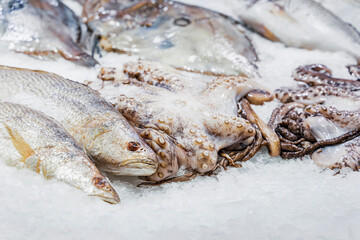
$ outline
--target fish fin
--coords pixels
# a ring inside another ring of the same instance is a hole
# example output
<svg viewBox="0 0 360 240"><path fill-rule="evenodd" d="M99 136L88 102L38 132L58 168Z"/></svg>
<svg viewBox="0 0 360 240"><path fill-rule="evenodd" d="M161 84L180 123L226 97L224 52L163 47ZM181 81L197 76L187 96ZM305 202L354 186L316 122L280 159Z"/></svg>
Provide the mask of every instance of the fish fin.
<svg viewBox="0 0 360 240"><path fill-rule="evenodd" d="M77 52L76 49L73 52L70 48L70 51L66 50L58 50L58 52L61 56L67 60L72 61L78 64L82 65L86 67L94 67L94 66L99 63L91 56L84 52Z"/></svg>
<svg viewBox="0 0 360 240"><path fill-rule="evenodd" d="M8 125L4 124L7 131L9 135L14 146L21 156L22 157L21 162L25 163L26 160L30 157L37 154L35 152L31 147L23 138L18 132L10 128Z"/></svg>

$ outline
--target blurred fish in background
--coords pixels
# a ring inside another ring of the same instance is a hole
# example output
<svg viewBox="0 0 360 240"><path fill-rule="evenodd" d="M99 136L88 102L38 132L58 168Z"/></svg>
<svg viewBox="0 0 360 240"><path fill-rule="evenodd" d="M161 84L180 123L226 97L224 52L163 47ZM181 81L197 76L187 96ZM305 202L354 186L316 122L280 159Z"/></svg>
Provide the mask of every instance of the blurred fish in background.
<svg viewBox="0 0 360 240"><path fill-rule="evenodd" d="M246 25L263 36L273 41L279 41L288 46L309 49L316 49L333 52L338 51L346 52L352 56L360 63L360 34L355 28L347 23L315 1L309 0L230 0L234 5L235 12ZM339 3L344 1L332 1L337 7ZM358 0L353 2L358 5Z"/></svg>
<svg viewBox="0 0 360 240"><path fill-rule="evenodd" d="M121 53L134 54L149 60L161 62L185 70L210 74L224 74L228 75L237 74L252 76L258 75L255 63L257 56L253 45L234 20L218 13L202 8L171 1L149 1L145 0L129 1L112 0L108 1L88 0L84 2L83 14L84 20L99 38L100 46L107 51L112 51Z"/></svg>
<svg viewBox="0 0 360 240"><path fill-rule="evenodd" d="M53 57L59 55L66 59L77 63L84 66L91 67L96 65L97 61L84 51L83 47L87 37L87 27L80 20L71 9L58 0L2 0L0 3L0 33L1 47L6 47L14 51L23 53L42 58L49 57Z"/></svg>

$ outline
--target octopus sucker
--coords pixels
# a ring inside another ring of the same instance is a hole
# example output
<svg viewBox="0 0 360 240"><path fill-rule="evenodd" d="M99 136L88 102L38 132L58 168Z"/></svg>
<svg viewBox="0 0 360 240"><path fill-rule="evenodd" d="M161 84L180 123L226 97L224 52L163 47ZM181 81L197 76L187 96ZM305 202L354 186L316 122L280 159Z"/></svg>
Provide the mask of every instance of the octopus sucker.
<svg viewBox="0 0 360 240"><path fill-rule="evenodd" d="M250 106L247 101L246 110L249 119L244 119L238 112L237 102L253 92L251 99L258 104L272 100L273 96L267 89L245 77L235 76L209 76L181 71L174 68L157 63L140 60L134 63L126 63L122 69L102 69L99 77L109 81L103 83L104 87L99 90L101 95L110 100L153 149L159 158L159 166L157 172L145 179L153 183L165 182L169 179L177 181L185 178L183 177L178 178L178 172L182 169L202 175L210 174L221 166L235 165L233 162L251 158L263 145L263 133L268 140L273 155L277 155L273 136L254 112L249 110ZM236 159L229 161L218 155L227 156Z"/></svg>
<svg viewBox="0 0 360 240"><path fill-rule="evenodd" d="M315 163L322 167L335 168L349 167L354 170L358 170L359 156L360 150L356 144L359 140L360 132L360 105L359 82L354 80L342 79L332 77L331 70L325 66L320 64L315 64L300 67L294 71L293 76L295 80L308 84L299 88L285 88L276 90L276 97L285 104L274 111L269 124L280 137L282 151L281 156L286 159L304 156L310 154ZM333 156L329 153L334 150Z"/></svg>
<svg viewBox="0 0 360 240"><path fill-rule="evenodd" d="M360 82L352 80L336 78L332 77L332 71L324 65L320 64L311 64L313 65L308 65L297 68L293 73L293 78L297 81L303 82L311 86L331 86L341 88L342 90L347 89L347 90L356 91L360 90ZM351 68L353 73L354 71L355 66L349 67L349 71Z"/></svg>

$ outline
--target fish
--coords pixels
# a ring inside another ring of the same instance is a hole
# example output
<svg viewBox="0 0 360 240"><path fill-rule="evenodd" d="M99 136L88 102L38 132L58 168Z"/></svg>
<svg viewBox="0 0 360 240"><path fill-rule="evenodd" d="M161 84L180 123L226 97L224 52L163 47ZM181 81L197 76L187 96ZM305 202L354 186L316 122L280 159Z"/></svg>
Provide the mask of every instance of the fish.
<svg viewBox="0 0 360 240"><path fill-rule="evenodd" d="M53 119L40 112L18 104L0 102L0 159L5 161L8 165L23 168L27 168L43 176L48 179L53 178L66 183L81 190L89 195L97 196L110 203L117 203L120 201L117 193L110 184L67 131L57 122Z"/></svg>
<svg viewBox="0 0 360 240"><path fill-rule="evenodd" d="M87 36L87 27L74 12L59 0L4 0L0 2L0 34L1 46L7 48L16 52L20 52L41 58L50 58L59 55L66 59L87 67L94 67L98 62L84 50Z"/></svg>
<svg viewBox="0 0 360 240"><path fill-rule="evenodd" d="M349 23L359 31L360 29L360 1L358 0L340 0L336 1L328 0L315 0L319 3L325 8L327 9L343 20L345 22Z"/></svg>
<svg viewBox="0 0 360 240"><path fill-rule="evenodd" d="M215 75L239 75L254 76L258 75L256 64L258 58L254 46L235 20L218 13L203 8L172 1L151 1L147 0L127 1L113 0L107 1L87 0L84 5L83 12L83 18L95 36L100 36L99 44L103 50L140 56L145 59L170 65L176 68L189 71Z"/></svg>
<svg viewBox="0 0 360 240"><path fill-rule="evenodd" d="M64 78L58 75L49 72L0 66L0 101L4 101L22 104L42 112L58 121L74 138L83 148L101 170L112 173L116 175L145 176L153 174L156 170L158 165L155 154L152 150L136 132L135 130L117 110L94 90L84 85Z"/></svg>
<svg viewBox="0 0 360 240"><path fill-rule="evenodd" d="M360 34L355 28L348 24L313 0L236 0L234 3L234 10L241 21L249 27L268 39L281 42L288 46L293 47L309 49L315 49L332 52L343 51L356 59L359 64L360 60Z"/></svg>

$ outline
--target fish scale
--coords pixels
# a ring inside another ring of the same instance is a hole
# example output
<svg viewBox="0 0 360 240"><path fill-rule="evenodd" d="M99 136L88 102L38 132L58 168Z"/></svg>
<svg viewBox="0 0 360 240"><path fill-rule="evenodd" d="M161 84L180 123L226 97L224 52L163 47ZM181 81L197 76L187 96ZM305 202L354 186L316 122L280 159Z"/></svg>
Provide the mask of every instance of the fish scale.
<svg viewBox="0 0 360 240"><path fill-rule="evenodd" d="M119 197L109 183L66 130L57 122L53 119L39 112L17 104L7 103L0 103L0 159L5 160L9 165L28 168L38 173L42 174L47 178L54 178L80 189L90 195L98 196L109 202L114 203L119 202Z"/></svg>
<svg viewBox="0 0 360 240"><path fill-rule="evenodd" d="M97 92L84 85L64 78L52 73L7 67L0 67L0 100L23 104L45 113L60 122L64 127L87 152L95 161L99 167L105 171L120 175L127 175L142 176L151 175L157 169L157 163L154 152L150 148L140 137L122 115L109 103L99 96ZM135 145L136 149L129 147Z"/></svg>

